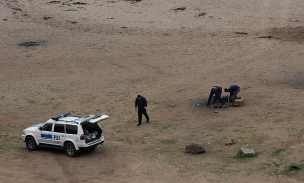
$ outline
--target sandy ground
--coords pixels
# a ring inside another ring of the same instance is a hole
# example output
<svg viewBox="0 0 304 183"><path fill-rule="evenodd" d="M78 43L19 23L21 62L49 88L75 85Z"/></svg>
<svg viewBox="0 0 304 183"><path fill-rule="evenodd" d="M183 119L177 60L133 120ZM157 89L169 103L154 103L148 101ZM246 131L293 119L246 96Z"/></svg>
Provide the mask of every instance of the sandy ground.
<svg viewBox="0 0 304 183"><path fill-rule="evenodd" d="M303 182L304 153L304 135L303 123L304 111L304 61L303 43L304 39L304 1L296 0L218 1L144 0L139 2L98 0L77 1L15 0L0 0L0 163L0 182L187 182ZM29 126L43 122L54 116L70 111L73 115L106 114L111 117L101 123L105 138L105 143L94 151L85 152L75 158L69 158L61 150L43 149L33 152L28 151L21 138L22 130ZM227 87L233 84L241 86L240 96L244 97L246 106L223 109L210 109L205 107L211 87L215 85ZM139 93L148 99L148 113L151 119L151 123L137 127L137 114L134 108L134 100ZM208 152L194 156L185 152L185 144L198 140L203 141ZM237 158L236 154L240 147L253 148L258 155L253 158ZM288 171L291 164L303 167L301 171ZM35 46L19 46L25 42L35 42ZM238 140L237 144L224 146L232 140Z"/></svg>

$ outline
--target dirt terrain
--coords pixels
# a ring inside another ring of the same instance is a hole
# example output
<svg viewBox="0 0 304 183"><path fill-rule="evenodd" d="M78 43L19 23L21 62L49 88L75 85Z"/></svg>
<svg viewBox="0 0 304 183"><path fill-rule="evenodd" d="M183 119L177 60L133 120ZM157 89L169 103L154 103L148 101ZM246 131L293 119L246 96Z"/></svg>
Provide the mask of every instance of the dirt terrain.
<svg viewBox="0 0 304 183"><path fill-rule="evenodd" d="M145 0L140 1L108 0L63 1L35 0L0 0L0 177L1 182L43 182L47 183L110 182L249 182L282 182L295 183L304 181L304 130L303 126L304 110L304 48L304 1L296 0L217 1ZM105 114L111 116L101 123L106 143L93 151L87 151L74 158L68 158L62 150L44 149L32 152L28 150L21 138L22 131L27 127L43 122L65 112L70 112L74 115ZM239 96L244 97L245 106L222 109L205 108L211 87L215 85L226 87L234 84L240 85L241 89ZM137 127L137 112L134 108L135 97L142 94L148 101L148 112L151 122ZM186 152L185 144L198 140L204 142L207 152L202 154L193 155ZM242 146L256 150L256 156L248 158L235 156ZM301 170L289 169L293 165L300 166ZM232 140L237 140L236 144L228 145Z"/></svg>

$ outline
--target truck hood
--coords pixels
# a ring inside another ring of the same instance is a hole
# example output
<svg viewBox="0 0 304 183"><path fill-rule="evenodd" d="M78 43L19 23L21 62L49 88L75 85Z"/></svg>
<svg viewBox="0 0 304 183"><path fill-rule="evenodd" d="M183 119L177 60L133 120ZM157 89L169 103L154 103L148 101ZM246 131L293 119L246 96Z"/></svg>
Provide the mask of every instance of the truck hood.
<svg viewBox="0 0 304 183"><path fill-rule="evenodd" d="M41 124L37 124L32 126L25 129L24 131L36 131L38 127L43 125L45 123L39 123Z"/></svg>

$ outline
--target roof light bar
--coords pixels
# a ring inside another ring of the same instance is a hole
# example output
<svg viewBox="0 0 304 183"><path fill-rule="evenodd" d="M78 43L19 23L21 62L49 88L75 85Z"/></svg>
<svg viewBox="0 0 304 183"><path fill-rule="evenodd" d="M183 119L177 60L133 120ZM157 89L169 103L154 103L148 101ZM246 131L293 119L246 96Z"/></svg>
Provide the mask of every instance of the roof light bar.
<svg viewBox="0 0 304 183"><path fill-rule="evenodd" d="M71 112L67 112L65 113L57 116L50 118L56 121L58 121L60 118L68 116L70 113Z"/></svg>

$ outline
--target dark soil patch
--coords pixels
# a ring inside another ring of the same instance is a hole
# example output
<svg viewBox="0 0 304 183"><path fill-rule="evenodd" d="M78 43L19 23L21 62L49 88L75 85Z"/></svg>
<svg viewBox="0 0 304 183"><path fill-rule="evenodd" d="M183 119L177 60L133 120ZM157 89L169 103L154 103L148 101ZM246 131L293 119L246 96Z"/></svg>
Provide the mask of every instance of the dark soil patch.
<svg viewBox="0 0 304 183"><path fill-rule="evenodd" d="M72 4L76 5L87 5L89 3L76 2Z"/></svg>
<svg viewBox="0 0 304 183"><path fill-rule="evenodd" d="M304 27L284 27L282 28L276 28L271 30L268 35L272 35L271 36L267 36L261 37L259 38L270 38L279 39L285 41L294 41L299 43L303 43L304 41Z"/></svg>
<svg viewBox="0 0 304 183"><path fill-rule="evenodd" d="M57 4L61 2L59 1L51 1L47 3L56 3Z"/></svg>
<svg viewBox="0 0 304 183"><path fill-rule="evenodd" d="M235 144L239 141L235 140L231 140L231 142L225 143L225 146L230 146Z"/></svg>
<svg viewBox="0 0 304 183"><path fill-rule="evenodd" d="M236 34L248 35L248 33L242 32L236 32Z"/></svg>
<svg viewBox="0 0 304 183"><path fill-rule="evenodd" d="M185 10L187 8L185 7L182 7L173 9L174 10Z"/></svg>
<svg viewBox="0 0 304 183"><path fill-rule="evenodd" d="M38 42L33 42L29 41L31 42L23 42L18 45L19 46L31 47L32 46L38 46L41 44Z"/></svg>
<svg viewBox="0 0 304 183"><path fill-rule="evenodd" d="M43 17L44 20L48 20L52 18L53 17Z"/></svg>
<svg viewBox="0 0 304 183"><path fill-rule="evenodd" d="M204 16L208 13L201 13L197 16Z"/></svg>
<svg viewBox="0 0 304 183"><path fill-rule="evenodd" d="M258 38L268 38L269 39L274 37L272 36L262 36Z"/></svg>
<svg viewBox="0 0 304 183"><path fill-rule="evenodd" d="M289 78L291 79L287 82L290 83L291 83L291 85L297 89L303 89L304 87L304 78L303 80L304 76L304 73L302 72L296 72L293 77L294 78Z"/></svg>

